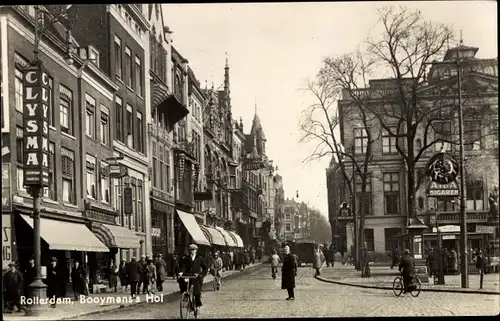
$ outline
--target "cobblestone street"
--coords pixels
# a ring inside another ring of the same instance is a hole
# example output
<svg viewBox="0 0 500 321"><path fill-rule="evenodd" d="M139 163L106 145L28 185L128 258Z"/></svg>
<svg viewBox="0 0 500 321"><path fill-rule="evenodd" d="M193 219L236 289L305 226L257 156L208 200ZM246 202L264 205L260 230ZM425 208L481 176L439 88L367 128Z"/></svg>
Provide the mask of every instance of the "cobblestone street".
<svg viewBox="0 0 500 321"><path fill-rule="evenodd" d="M409 296L395 297L392 291L369 289L361 289L354 287L331 284L319 281L313 278L313 270L309 267L299 268L296 284L296 301L285 301L287 291L281 290L281 278L274 281L270 278L270 267L266 264L250 272L223 282L222 290L214 293L210 287L206 287L202 297L203 304L200 317L205 318L268 317L319 316L343 316L347 317L366 316L420 316L497 315L500 311L500 296L473 294L443 293L427 293L423 292L416 298ZM179 318L179 307L177 298L165 303L147 304L90 316L94 319L142 319ZM80 319L88 319L89 315Z"/></svg>

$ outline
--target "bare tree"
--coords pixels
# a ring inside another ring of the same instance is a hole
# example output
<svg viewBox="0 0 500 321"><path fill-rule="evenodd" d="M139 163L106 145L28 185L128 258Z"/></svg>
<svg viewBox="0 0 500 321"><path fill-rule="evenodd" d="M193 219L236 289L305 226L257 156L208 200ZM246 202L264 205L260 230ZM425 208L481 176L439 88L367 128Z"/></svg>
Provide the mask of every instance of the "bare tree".
<svg viewBox="0 0 500 321"><path fill-rule="evenodd" d="M457 144L458 140L441 125L444 120L456 119L457 93L456 89L457 77L449 72L446 78L431 68L428 80L426 71L429 65L443 56L448 43L453 40L453 30L445 25L425 21L419 11L411 11L403 7L392 6L379 10L380 24L383 30L378 40L368 39L366 52L361 52L341 58L325 58L326 69L331 76L344 90L345 98L371 117L375 117L383 131L396 140L395 146L398 153L404 160L407 172L407 211L410 218L416 216L416 192L426 176L415 174L418 163L429 149L439 143ZM465 89L467 93L464 97L463 104L472 106L479 94L474 86ZM367 83L366 79L373 74L390 73L391 79L380 79ZM485 120L486 110L471 110L470 114ZM465 144L472 144L482 138L478 137ZM455 68L450 64L449 70Z"/></svg>
<svg viewBox="0 0 500 321"><path fill-rule="evenodd" d="M334 158L339 164L344 180L347 184L347 188L352 198L356 192L351 185L356 176L361 180L361 196L354 209L360 220L359 227L355 230L364 231L364 204L370 169L369 167L372 163L372 144L380 138L372 134L371 125L375 118L355 104L345 105L342 115L353 121L360 122L360 130L364 130L367 138L362 158L356 157L354 146L343 146L338 137L337 137L341 120L336 109L336 104L342 94L342 87L337 76L329 71L328 65L319 71L314 81L309 81L306 91L314 97L316 102L303 111L303 117L300 124L302 134L301 143L315 142L316 146L313 152L305 161L320 159L325 157ZM364 233L360 232L359 243L356 242L356 251L360 251L358 246L364 244ZM341 65L350 59L349 55L338 58L338 64ZM351 160L353 170L346 168L345 160Z"/></svg>

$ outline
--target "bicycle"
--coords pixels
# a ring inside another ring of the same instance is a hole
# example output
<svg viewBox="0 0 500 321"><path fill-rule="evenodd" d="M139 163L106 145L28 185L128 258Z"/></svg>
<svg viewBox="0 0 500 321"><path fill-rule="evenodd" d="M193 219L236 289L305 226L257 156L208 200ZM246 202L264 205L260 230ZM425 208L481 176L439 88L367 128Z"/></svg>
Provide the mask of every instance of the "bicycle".
<svg viewBox="0 0 500 321"><path fill-rule="evenodd" d="M181 319L188 319L191 312L192 311L195 318L197 318L199 310L195 303L195 300L193 292L193 288L192 284L188 284L188 288L182 293L180 303L180 315ZM195 279L198 277L198 273L194 275L186 276L180 276L180 278L184 279L187 283L189 279Z"/></svg>
<svg viewBox="0 0 500 321"><path fill-rule="evenodd" d="M418 297L421 291L421 281L416 275L413 279L413 282L410 283L407 292L411 292L409 293L414 297ZM395 296L399 297L402 293L404 289L404 283L402 275L396 277L393 282L393 291L395 295Z"/></svg>

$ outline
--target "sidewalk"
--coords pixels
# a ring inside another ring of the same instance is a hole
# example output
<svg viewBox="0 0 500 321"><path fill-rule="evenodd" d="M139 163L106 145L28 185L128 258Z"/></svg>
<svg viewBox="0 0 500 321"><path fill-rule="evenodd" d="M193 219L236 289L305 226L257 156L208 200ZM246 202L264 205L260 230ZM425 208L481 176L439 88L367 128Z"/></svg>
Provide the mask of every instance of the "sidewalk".
<svg viewBox="0 0 500 321"><path fill-rule="evenodd" d="M317 279L326 282L360 287L381 289L388 290L392 290L392 284L395 277L400 275L396 268L392 270L388 267L376 266L370 266L371 272L371 277L367 278L360 278L361 271L356 271L353 266L343 266L340 264L335 264L335 267L325 267L321 270L321 274ZM469 289L461 289L461 275L445 275L445 285L434 285L431 277L429 283L422 283L421 291L436 292L455 292L468 293L491 294L500 294L500 275L497 273L493 274L488 274L484 275L483 286L483 290L479 290L479 275L473 274L469 276Z"/></svg>
<svg viewBox="0 0 500 321"><path fill-rule="evenodd" d="M21 312L15 312L11 314L3 314L3 319L15 321L34 320L60 320L69 319L85 315L100 313L146 303L151 303L152 301L147 302L145 294L138 295L136 299L132 300L129 293L118 292L114 293L91 294L85 303L78 301L72 301L64 304L62 303L55 308L51 308L48 305L41 315L36 317L26 316ZM156 302L167 302L167 298L179 292L179 287L176 280L169 279L164 282L162 292L156 291L154 297ZM223 279L241 272L232 270L223 272ZM248 266L243 272L254 269L263 263L256 263ZM204 280L204 284L212 284L213 278L210 274ZM204 290L210 289L205 285ZM149 296L150 300L154 296Z"/></svg>

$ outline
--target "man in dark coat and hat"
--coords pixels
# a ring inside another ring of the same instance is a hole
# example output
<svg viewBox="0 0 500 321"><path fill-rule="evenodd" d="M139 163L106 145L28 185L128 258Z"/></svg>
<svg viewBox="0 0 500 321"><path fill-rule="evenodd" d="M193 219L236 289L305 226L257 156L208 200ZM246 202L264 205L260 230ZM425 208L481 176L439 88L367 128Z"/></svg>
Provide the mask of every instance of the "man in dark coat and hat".
<svg viewBox="0 0 500 321"><path fill-rule="evenodd" d="M138 291L138 284L140 280L140 273L143 272L143 269L139 262L137 262L135 257L132 257L130 262L128 263L127 268L128 282L130 285L132 298L135 298Z"/></svg>
<svg viewBox="0 0 500 321"><path fill-rule="evenodd" d="M48 267L47 272L46 285L47 283L47 298L55 300L51 303L51 307L54 308L56 307L57 298L63 297L63 293L65 292L65 278L56 257L52 257L51 261L51 265Z"/></svg>
<svg viewBox="0 0 500 321"><path fill-rule="evenodd" d="M283 258L282 271L282 283L281 288L288 290L288 298L285 300L294 300L295 279L297 268L297 263L293 254L291 254L290 248L287 244L284 249L285 253Z"/></svg>
<svg viewBox="0 0 500 321"><path fill-rule="evenodd" d="M22 275L16 268L16 264L12 262L8 264L9 270L4 274L3 279L3 296L8 308L5 310L12 313L13 306L16 306L19 311L23 309L20 302L21 296L23 289L23 279Z"/></svg>
<svg viewBox="0 0 500 321"><path fill-rule="evenodd" d="M201 295L202 287L204 278L208 272L208 267L205 259L201 255L197 254L198 248L196 244L190 244L188 250L189 248L189 254L183 258L181 265L181 269L179 273L180 277L178 281L183 293L187 288L187 282L191 286L193 286L193 292L195 299L195 303L196 307L202 307ZM182 276L192 276L194 275L197 274L197 278L191 279L183 279Z"/></svg>

